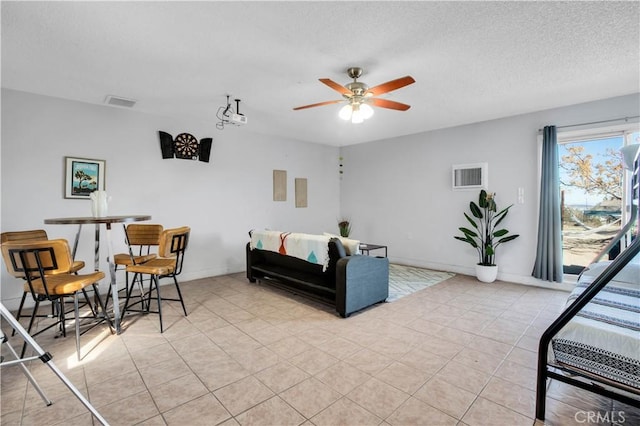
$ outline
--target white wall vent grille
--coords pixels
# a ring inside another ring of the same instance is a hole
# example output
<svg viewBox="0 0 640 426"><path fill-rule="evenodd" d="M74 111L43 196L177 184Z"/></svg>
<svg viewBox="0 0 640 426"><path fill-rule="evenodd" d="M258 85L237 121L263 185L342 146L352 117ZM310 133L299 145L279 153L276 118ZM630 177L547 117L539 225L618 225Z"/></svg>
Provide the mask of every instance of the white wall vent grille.
<svg viewBox="0 0 640 426"><path fill-rule="evenodd" d="M128 99L116 96L110 95L108 95L105 99L105 103L109 105L117 106L122 107L131 108L135 105L137 101L132 99Z"/></svg>
<svg viewBox="0 0 640 426"><path fill-rule="evenodd" d="M454 190L466 190L487 189L487 183L488 163L475 163L473 164L468 164L452 165L452 186Z"/></svg>

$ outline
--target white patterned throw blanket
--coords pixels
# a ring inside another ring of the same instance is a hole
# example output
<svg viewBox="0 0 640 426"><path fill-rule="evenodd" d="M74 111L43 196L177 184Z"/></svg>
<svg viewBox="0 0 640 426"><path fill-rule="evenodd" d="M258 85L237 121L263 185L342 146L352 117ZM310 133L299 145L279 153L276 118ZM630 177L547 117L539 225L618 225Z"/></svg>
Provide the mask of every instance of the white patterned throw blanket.
<svg viewBox="0 0 640 426"><path fill-rule="evenodd" d="M305 260L306 261L323 266L323 272L328 267L329 261L329 236L321 235L263 230L251 230L250 248L271 251Z"/></svg>
<svg viewBox="0 0 640 426"><path fill-rule="evenodd" d="M629 264L610 282L558 333L552 341L553 354L558 362L567 364L640 390L640 265ZM567 301L567 307L588 287L596 276L581 278Z"/></svg>

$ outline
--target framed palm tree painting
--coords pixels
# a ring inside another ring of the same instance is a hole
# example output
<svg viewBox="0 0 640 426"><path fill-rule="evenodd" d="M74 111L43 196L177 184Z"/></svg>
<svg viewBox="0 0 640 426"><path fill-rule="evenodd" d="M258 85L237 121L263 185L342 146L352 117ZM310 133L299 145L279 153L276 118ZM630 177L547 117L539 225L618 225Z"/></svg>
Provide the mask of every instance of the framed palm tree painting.
<svg viewBox="0 0 640 426"><path fill-rule="evenodd" d="M105 172L106 162L102 160L69 157L65 157L65 186L64 197L72 199L90 199L90 193L96 190L105 190Z"/></svg>

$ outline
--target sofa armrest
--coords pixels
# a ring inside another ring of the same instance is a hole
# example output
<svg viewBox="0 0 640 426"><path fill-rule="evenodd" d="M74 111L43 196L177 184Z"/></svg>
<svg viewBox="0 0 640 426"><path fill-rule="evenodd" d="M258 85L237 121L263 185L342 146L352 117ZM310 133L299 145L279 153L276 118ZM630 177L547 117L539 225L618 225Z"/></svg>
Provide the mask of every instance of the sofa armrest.
<svg viewBox="0 0 640 426"><path fill-rule="evenodd" d="M388 258L359 255L345 257L338 260L336 274L336 308L341 317L347 317L352 313L374 304L385 300L389 293L389 263Z"/></svg>

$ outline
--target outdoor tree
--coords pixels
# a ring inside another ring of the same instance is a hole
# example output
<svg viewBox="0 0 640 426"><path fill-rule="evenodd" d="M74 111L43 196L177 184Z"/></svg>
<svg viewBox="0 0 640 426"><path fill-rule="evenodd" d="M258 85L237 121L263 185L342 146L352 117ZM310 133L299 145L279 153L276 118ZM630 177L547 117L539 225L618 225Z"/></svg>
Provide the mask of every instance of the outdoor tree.
<svg viewBox="0 0 640 426"><path fill-rule="evenodd" d="M595 161L592 154L585 154L583 145L574 145L566 148L567 154L562 156L562 162L559 166L567 171L568 181L561 181L561 185L579 188L590 194L598 194L602 195L607 199L621 200L622 196L622 159L620 153L610 148L602 156L602 161Z"/></svg>

